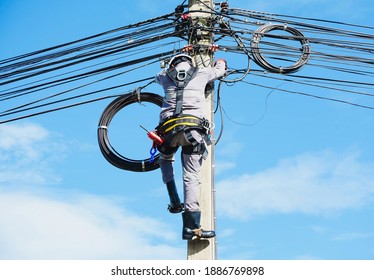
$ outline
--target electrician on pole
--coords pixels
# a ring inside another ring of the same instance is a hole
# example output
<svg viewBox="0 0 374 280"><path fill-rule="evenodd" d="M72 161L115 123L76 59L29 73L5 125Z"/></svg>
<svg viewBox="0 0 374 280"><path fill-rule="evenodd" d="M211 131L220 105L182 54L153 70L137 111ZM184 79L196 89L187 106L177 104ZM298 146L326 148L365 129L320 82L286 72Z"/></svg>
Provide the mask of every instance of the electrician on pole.
<svg viewBox="0 0 374 280"><path fill-rule="evenodd" d="M182 213L183 224L182 239L189 240L199 238L212 238L216 233L212 230L205 230L201 228L200 221L201 217L200 204L201 168L203 159L208 155L207 146L209 142L210 130L212 126L205 116L205 88L207 84L225 75L226 71L226 61L222 59L216 61L214 67L197 67L193 58L187 54L182 53L175 56L170 60L168 68L157 75L155 80L164 88L164 98L160 116L160 123L156 130L164 141L158 148L161 156L159 161L161 169L163 181L166 185L170 200L168 210L172 213ZM181 203L175 182L174 173L174 156L179 147L183 147L181 152L182 158L184 203Z"/></svg>
<svg viewBox="0 0 374 280"><path fill-rule="evenodd" d="M227 65L226 60L220 59L214 63L214 52L219 49L214 43L214 31L223 36L231 36L237 44L237 49L246 54L248 61L248 67L242 76L232 82L242 81L250 72L249 61L253 57L254 62L268 71L283 74L295 72L307 63L310 53L310 48L308 40L301 32L294 28L283 24L266 24L260 27L254 32L250 50L236 31L232 30L229 23L224 18L229 9L228 2L220 2L220 13L216 12L214 0L188 0L188 13L184 12L186 0L175 11L175 31L172 35L176 34L182 38L188 38L188 45L177 53L168 63L168 67L156 76L156 81L164 88L164 97L148 92L141 92L144 86L127 95L121 96L112 102L104 111L99 123L98 136L101 151L106 159L115 166L127 170L139 172L151 171L161 167L162 177L169 195L170 201L168 209L170 213L182 213L183 223L182 238L188 240L188 259L216 259L215 227L214 170L214 139L213 135L214 119L214 81L226 75ZM143 160L134 160L126 158L119 154L111 147L108 137L108 126L116 113L126 106L136 102L150 102L162 107L158 126L154 132L147 131L147 135L154 142L150 151L151 157ZM289 66L276 66L267 61L263 55L259 44L264 36L275 29L290 33L293 37L284 37L289 40L300 41L302 54L296 62ZM183 202L179 197L174 176L174 155L181 146L183 174ZM227 74L241 73L242 71L234 70ZM176 54L175 50L161 56ZM203 240L194 243L194 239ZM211 141L213 145L206 145ZM157 149L161 152L156 155ZM230 82L226 79L221 81Z"/></svg>

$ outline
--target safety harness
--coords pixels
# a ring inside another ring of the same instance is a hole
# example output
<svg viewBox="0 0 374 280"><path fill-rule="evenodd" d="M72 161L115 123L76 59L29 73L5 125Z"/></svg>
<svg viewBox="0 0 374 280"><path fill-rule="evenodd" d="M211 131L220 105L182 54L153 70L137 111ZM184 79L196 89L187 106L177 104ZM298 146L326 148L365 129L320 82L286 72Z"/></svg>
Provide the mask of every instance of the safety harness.
<svg viewBox="0 0 374 280"><path fill-rule="evenodd" d="M168 132L179 131L185 127L192 127L205 130L209 129L209 123L206 119L202 119L195 116L189 115L181 115L177 117L173 116L167 119L162 123L160 124L159 128L159 132L162 134L167 134Z"/></svg>
<svg viewBox="0 0 374 280"><path fill-rule="evenodd" d="M175 110L174 115L178 115L182 113L183 109L183 95L184 89L194 76L195 76L196 72L196 68L194 67L190 67L187 71L182 69L183 70L178 70L174 67L170 68L166 71L166 72L170 79L175 83L176 89L176 106Z"/></svg>
<svg viewBox="0 0 374 280"><path fill-rule="evenodd" d="M183 131L187 140L191 143L191 145L182 147L183 153L190 154L201 154L205 160L208 153L205 143L197 141L193 136L191 132L192 129L199 130L209 135L210 128L210 124L208 120L199 118L195 116L183 114L183 99L184 89L196 74L197 68L192 66L187 70L178 70L174 67L169 68L166 73L176 86L176 107L173 115L162 122L156 129L159 135L165 139L164 145L157 146L162 153L167 154L173 153L177 148L168 146L176 134ZM174 63L178 64L179 62Z"/></svg>
<svg viewBox="0 0 374 280"><path fill-rule="evenodd" d="M192 129L196 130L200 130L203 134L210 135L210 131L211 127L210 123L207 119L198 117L190 115L181 114L177 116L172 116L168 118L163 122L159 124L156 128L157 133L165 140L163 145L158 146L158 148L161 152L165 154L169 154L173 153L177 149L174 147L170 147L168 145L179 132L183 131L186 138L191 144L190 146L186 146L182 147L183 153L188 154L201 154L205 160L208 153L205 143L197 141L191 132Z"/></svg>

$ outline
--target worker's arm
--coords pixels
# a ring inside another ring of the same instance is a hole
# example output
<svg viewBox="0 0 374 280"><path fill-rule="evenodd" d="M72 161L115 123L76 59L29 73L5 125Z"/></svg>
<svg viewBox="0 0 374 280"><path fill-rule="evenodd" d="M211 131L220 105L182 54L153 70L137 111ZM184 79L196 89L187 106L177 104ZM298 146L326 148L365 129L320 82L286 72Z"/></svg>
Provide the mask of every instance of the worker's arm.
<svg viewBox="0 0 374 280"><path fill-rule="evenodd" d="M214 67L211 68L210 74L208 78L208 82L211 82L215 80L220 78L226 74L227 67L227 63L226 60L222 59L218 59L214 64Z"/></svg>
<svg viewBox="0 0 374 280"><path fill-rule="evenodd" d="M156 83L160 84L161 85L162 85L162 81L165 77L166 76L166 72L167 71L163 70L157 74L155 78Z"/></svg>

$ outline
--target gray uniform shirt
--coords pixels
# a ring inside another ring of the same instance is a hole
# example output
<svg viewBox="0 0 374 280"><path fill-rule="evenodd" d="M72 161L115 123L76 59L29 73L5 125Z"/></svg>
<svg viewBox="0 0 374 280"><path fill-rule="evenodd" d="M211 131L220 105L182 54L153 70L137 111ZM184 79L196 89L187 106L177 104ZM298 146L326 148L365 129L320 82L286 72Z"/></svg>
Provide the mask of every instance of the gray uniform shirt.
<svg viewBox="0 0 374 280"><path fill-rule="evenodd" d="M183 104L182 106L184 114L189 114L201 118L206 117L204 112L205 96L205 88L207 84L223 76L226 72L225 68L226 66L224 61L218 60L214 67L198 68L195 76L190 81L184 89L183 94ZM168 117L172 116L174 113L176 105L176 88L175 84L168 76L165 69L156 76L156 82L162 86L164 90L164 100L160 115L160 122ZM183 62L176 66L177 70L183 69L184 70L188 70L190 66L187 62Z"/></svg>

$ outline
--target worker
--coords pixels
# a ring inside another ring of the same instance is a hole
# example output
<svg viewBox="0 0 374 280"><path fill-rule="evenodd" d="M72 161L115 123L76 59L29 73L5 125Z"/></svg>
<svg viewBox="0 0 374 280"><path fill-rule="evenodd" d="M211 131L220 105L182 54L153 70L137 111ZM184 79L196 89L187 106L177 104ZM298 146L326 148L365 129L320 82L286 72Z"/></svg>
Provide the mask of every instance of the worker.
<svg viewBox="0 0 374 280"><path fill-rule="evenodd" d="M158 147L160 154L160 165L163 181L166 185L170 200L168 210L172 213L182 213L183 225L182 238L187 240L199 238L212 238L216 233L212 230L203 230L200 225L201 212L199 202L201 180L200 175L202 162L207 156L208 133L211 126L205 115L205 91L206 85L225 75L227 67L225 60L221 59L217 60L214 66L204 67L196 67L194 59L190 56L182 53L172 57L167 67L156 76L156 82L164 88L164 96L162 108L160 114L160 123L157 130L164 139L164 143ZM181 203L175 182L173 165L175 152L182 146L181 156L182 160L184 203Z"/></svg>

